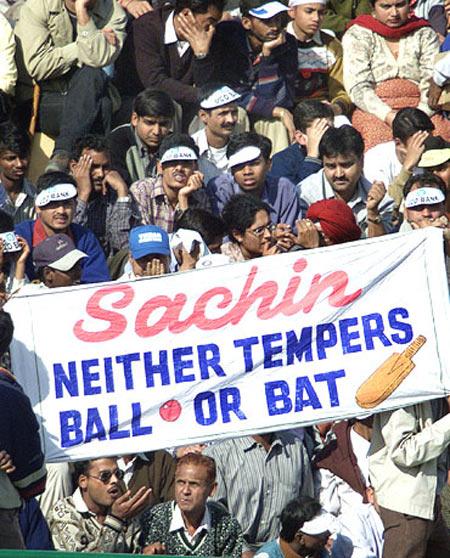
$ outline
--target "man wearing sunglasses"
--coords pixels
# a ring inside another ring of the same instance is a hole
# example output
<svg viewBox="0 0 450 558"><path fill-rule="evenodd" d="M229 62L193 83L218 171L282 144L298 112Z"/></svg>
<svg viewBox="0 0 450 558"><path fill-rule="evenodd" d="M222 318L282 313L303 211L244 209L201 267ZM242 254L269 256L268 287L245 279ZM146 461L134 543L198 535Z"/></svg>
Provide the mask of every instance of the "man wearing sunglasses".
<svg viewBox="0 0 450 558"><path fill-rule="evenodd" d="M78 487L73 495L58 502L50 513L48 521L55 549L74 552L96 552L125 553L133 551L139 533L138 522L132 520L148 506L151 489L141 487L132 498L129 491L124 492L122 487L123 471L118 468L116 458L108 457L75 463L75 471Z"/></svg>

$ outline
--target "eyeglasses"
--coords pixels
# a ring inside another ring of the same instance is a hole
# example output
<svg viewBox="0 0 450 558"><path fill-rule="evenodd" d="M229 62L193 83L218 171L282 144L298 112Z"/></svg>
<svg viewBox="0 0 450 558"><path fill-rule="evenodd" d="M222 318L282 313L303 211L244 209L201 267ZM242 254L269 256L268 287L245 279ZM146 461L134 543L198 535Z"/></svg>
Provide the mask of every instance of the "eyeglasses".
<svg viewBox="0 0 450 558"><path fill-rule="evenodd" d="M123 470L119 469L115 469L114 471L101 471L99 475L99 476L90 475L86 475L86 476L99 480L104 484L108 484L111 480L111 479L114 475L118 480L122 480L123 479L125 474Z"/></svg>
<svg viewBox="0 0 450 558"><path fill-rule="evenodd" d="M251 233L258 237L261 237L267 229L271 234L275 229L277 227L273 223L269 223L269 224L255 228L256 229L248 229L250 233Z"/></svg>

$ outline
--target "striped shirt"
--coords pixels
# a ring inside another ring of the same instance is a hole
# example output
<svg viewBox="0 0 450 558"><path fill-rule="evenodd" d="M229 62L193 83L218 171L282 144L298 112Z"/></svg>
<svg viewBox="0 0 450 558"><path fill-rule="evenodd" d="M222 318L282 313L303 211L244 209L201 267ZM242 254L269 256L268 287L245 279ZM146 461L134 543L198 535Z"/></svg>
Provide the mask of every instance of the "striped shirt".
<svg viewBox="0 0 450 558"><path fill-rule="evenodd" d="M239 521L244 533L244 550L256 550L264 543L278 536L280 527L279 520L280 513L289 501L301 495L314 496L312 472L308 455L302 440L289 431L275 433L275 437L268 451L252 437L244 437L225 441L208 447L203 452L216 460L218 488L213 498L224 504L232 515Z"/></svg>

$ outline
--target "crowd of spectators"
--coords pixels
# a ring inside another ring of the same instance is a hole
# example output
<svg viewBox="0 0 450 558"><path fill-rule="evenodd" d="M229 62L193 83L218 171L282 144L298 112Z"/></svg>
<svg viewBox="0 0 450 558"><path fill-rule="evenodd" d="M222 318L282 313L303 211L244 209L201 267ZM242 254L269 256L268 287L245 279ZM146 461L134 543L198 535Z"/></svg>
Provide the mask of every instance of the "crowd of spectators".
<svg viewBox="0 0 450 558"><path fill-rule="evenodd" d="M14 295L109 281L130 281L217 266L296 251L303 251L429 227L442 228L445 257L450 253L450 2L446 0L30 0L0 0L0 297L3 306ZM8 349L15 332L9 312L0 309L0 548L252 558L450 558L450 524L444 521L449 502L450 397L362 417L293 430L258 434L205 444L69 463L45 463L33 407L9 368Z"/></svg>

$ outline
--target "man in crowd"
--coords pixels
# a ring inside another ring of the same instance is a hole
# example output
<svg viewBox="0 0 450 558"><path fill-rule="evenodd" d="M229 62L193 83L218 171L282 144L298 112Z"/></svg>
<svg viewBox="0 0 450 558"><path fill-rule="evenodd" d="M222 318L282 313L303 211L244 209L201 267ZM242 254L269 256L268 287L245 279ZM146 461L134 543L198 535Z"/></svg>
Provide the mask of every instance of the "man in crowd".
<svg viewBox="0 0 450 558"><path fill-rule="evenodd" d="M393 231L392 219L393 201L386 193L384 184L376 181L372 184L363 176L364 144L362 137L357 130L350 126L346 125L339 128L329 128L324 134L320 143L319 150L323 163L323 169L302 181L299 185L301 206L304 211L314 202L323 199L336 198L344 200L351 208L355 216L357 223L365 237L379 236Z"/></svg>
<svg viewBox="0 0 450 558"><path fill-rule="evenodd" d="M130 231L129 240L129 257L128 264L125 268L125 272L120 279L123 280L132 280L147 277L163 275L169 273L170 255L171 255L169 237L166 231L159 227L154 225L143 225L134 228Z"/></svg>
<svg viewBox="0 0 450 558"><path fill-rule="evenodd" d="M248 558L266 542L277 537L279 533L279 517L281 512L293 496L313 496L313 484L309 458L303 442L298 436L289 431L250 436L228 440L210 446L203 452L215 460L217 468L217 478L218 486L213 498L224 505L239 522L244 534L244 555Z"/></svg>
<svg viewBox="0 0 450 558"><path fill-rule="evenodd" d="M234 90L241 94L239 105L247 111L255 130L271 139L274 153L286 148L294 137L294 126L292 112L294 101L294 84L297 67L297 57L295 39L284 31L287 6L277 1L257 0L241 0L240 5L242 21L225 21L218 25L212 48L216 59L216 73L215 78L229 84Z"/></svg>
<svg viewBox="0 0 450 558"><path fill-rule="evenodd" d="M312 98L329 103L335 115L348 115L352 105L343 83L343 54L341 42L330 33L320 30L325 14L327 0L289 0L289 15L292 20L288 25L287 30L296 40L298 59L298 71L295 89L295 103Z"/></svg>
<svg viewBox="0 0 450 558"><path fill-rule="evenodd" d="M75 180L69 174L58 172L41 175L38 184L40 192L36 198L35 203L37 214L37 219L24 221L16 226L16 232L25 239L31 249L31 253L26 262L26 274L31 281L36 277L32 262L34 247L48 237L60 233L67 234L72 237L76 247L88 256L81 264L82 268L81 283L91 283L105 281L110 279L103 250L95 236L90 230L72 222L75 212L77 192Z"/></svg>
<svg viewBox="0 0 450 558"><path fill-rule="evenodd" d="M308 176L320 170L323 164L319 156L319 145L324 132L334 123L334 113L328 104L315 100L307 100L299 103L294 110L295 142L287 148L273 156L270 175L276 177L284 177L297 184Z"/></svg>
<svg viewBox="0 0 450 558"><path fill-rule="evenodd" d="M45 487L46 471L39 433L39 427L29 399L24 393L12 374L8 370L0 368L0 411L1 415L0 430L1 449L8 454L12 461L9 467L2 467L0 471L0 549L21 549L25 548L19 525L19 511L22 505L22 499L30 498L43 492ZM14 327L9 313L0 311L0 358L6 353L13 337Z"/></svg>
<svg viewBox="0 0 450 558"><path fill-rule="evenodd" d="M75 552L129 552L136 547L138 532L138 524L133 519L148 506L151 490L141 487L132 497L129 491L122 493L121 482L124 473L117 466L117 459L108 457L75 463L75 473L78 487L73 495L57 502L49 516L48 523L56 550Z"/></svg>
<svg viewBox="0 0 450 558"><path fill-rule="evenodd" d="M434 129L434 125L429 117L421 110L414 108L405 108L398 111L393 121L392 128L394 140L382 143L368 150L365 155L364 162L364 176L371 182L378 180L388 186L388 193L394 200L397 207L401 204L403 188L408 179L413 173L425 149L425 142Z"/></svg>
<svg viewBox="0 0 450 558"><path fill-rule="evenodd" d="M127 89L138 87L138 91L144 87L156 88L167 93L182 109L183 117L181 122L178 114L175 130L180 132L180 124L186 132L197 108L198 94L198 86L208 83L211 79L214 65L210 50L216 24L221 20L224 0L177 0L174 7L170 4L146 14L133 22L131 35L127 41L126 51L121 62L123 66L123 77L119 76L119 81L129 83ZM130 63L135 58L136 70L141 84L131 84Z"/></svg>
<svg viewBox="0 0 450 558"><path fill-rule="evenodd" d="M141 542L144 554L188 555L205 556L230 556L234 558L241 558L242 550L242 531L237 521L221 506L207 499L214 494L216 487L216 467L213 459L200 454L188 453L179 459L175 473L175 501L160 504L151 509L142 519L142 529Z"/></svg>
<svg viewBox="0 0 450 558"><path fill-rule="evenodd" d="M209 209L210 203L207 195L203 188L203 174L198 171L198 149L191 137L184 134L172 134L164 139L159 150L158 175L156 178L148 178L134 183L130 190L139 207L142 223L156 225L162 228L168 232L172 232L175 216L189 207L194 206Z"/></svg>
<svg viewBox="0 0 450 558"><path fill-rule="evenodd" d="M109 149L103 137L90 134L76 141L71 157L70 168L77 184L77 196L74 222L84 226L91 230L99 241L107 257L111 257L118 251L127 246L128 234L133 225L139 222L139 215L137 207L128 191L128 186L117 170L111 170L111 161Z"/></svg>
<svg viewBox="0 0 450 558"><path fill-rule="evenodd" d="M109 93L108 67L114 62L120 53L125 36L126 15L118 3L111 0L53 0L44 3L39 0L32 0L23 5L15 31L20 55L19 60L23 58L23 71L19 76L19 81L29 88L30 78L40 85L39 124L41 131L56 138L52 170L66 170L75 139L95 130L105 134L110 128L113 108ZM32 97L29 90L25 99Z"/></svg>
<svg viewBox="0 0 450 558"><path fill-rule="evenodd" d="M237 102L240 98L240 95L225 85L213 85L202 88L200 96L200 107L198 115L205 127L191 135L199 149L200 159L206 159L216 167L217 175L229 171L229 163L227 155L227 147L231 136L235 130L238 119L238 109Z"/></svg>
<svg viewBox="0 0 450 558"><path fill-rule="evenodd" d="M266 543L257 553L258 558L289 558L295 556L302 558L320 558L324 549L329 542L331 534L336 530L336 522L334 516L322 510L320 503L312 498L305 496L288 502L281 513L280 520L281 528L279 538Z"/></svg>
<svg viewBox="0 0 450 558"><path fill-rule="evenodd" d="M447 189L447 193L450 193L450 143L439 137L430 136L425 142L425 150L417 166L422 169L431 172L441 178L444 182ZM447 196L447 212L450 213L450 196Z"/></svg>
<svg viewBox="0 0 450 558"><path fill-rule="evenodd" d="M24 132L20 130L12 123L8 122L0 126L0 209L9 214L13 219L15 224L35 217L35 209L34 202L36 195L36 189L28 180L25 176L28 167L30 152L30 141L28 135Z"/></svg>
<svg viewBox="0 0 450 558"><path fill-rule="evenodd" d="M253 133L242 133L232 137L227 148L227 152L231 174L220 175L210 182L207 187L215 213L220 214L227 201L235 194L249 193L267 203L271 211L270 216L274 224L282 223L294 228L300 213L300 206L296 187L286 178L275 178L267 175L271 162L270 156L271 148L271 143L269 139L259 134Z"/></svg>
<svg viewBox="0 0 450 558"><path fill-rule="evenodd" d="M172 128L175 110L172 100L168 94L158 90L146 89L136 96L133 103L133 110L130 123L122 125L114 129L107 138L113 168L119 172L128 185L136 181L149 177L156 177L157 154L162 140L168 135Z"/></svg>

